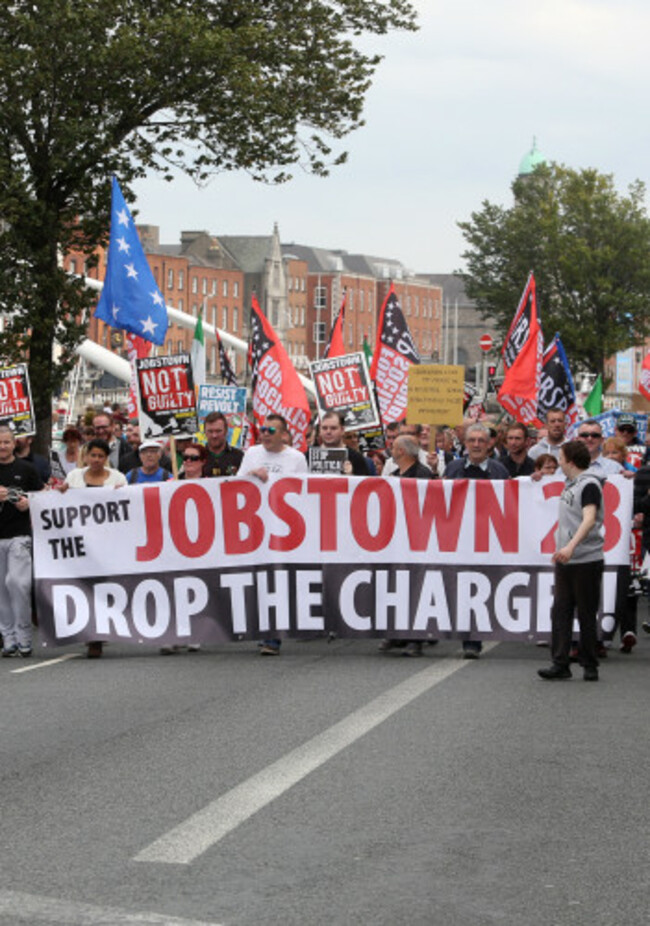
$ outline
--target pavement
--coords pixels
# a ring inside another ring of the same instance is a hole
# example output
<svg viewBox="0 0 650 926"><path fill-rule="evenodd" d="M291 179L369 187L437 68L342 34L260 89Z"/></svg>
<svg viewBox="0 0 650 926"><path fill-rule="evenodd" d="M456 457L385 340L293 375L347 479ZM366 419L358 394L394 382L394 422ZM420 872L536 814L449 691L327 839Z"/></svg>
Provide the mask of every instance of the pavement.
<svg viewBox="0 0 650 926"><path fill-rule="evenodd" d="M583 682L579 670L569 682L542 682L535 671L549 662L548 650L521 643L493 643L478 662L462 661L457 641L426 648L421 659L377 653L377 641L287 641L280 657L260 658L255 644L235 644L164 657L155 650L109 645L102 660L85 660L82 649L45 650L37 645L33 660L0 659L0 871L0 925L27 924L150 924L260 926L317 926L335 924L451 926L498 924L569 926L639 926L650 923L647 788L649 758L647 710L650 692L650 637L642 632L631 656L612 649L597 684Z"/></svg>

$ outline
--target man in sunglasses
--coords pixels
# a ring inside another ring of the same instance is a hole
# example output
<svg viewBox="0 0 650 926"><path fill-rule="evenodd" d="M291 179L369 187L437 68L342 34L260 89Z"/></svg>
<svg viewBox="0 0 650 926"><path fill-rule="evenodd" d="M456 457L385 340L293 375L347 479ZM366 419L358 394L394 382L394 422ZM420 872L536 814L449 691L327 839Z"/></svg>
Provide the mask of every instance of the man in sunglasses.
<svg viewBox="0 0 650 926"><path fill-rule="evenodd" d="M261 443L251 446L246 451L238 475L243 476L252 476L266 483L270 476L308 473L307 461L302 453L285 443L284 438L288 429L286 420L278 414L268 415L259 430ZM259 653L264 656L280 655L281 639L268 639L261 643Z"/></svg>
<svg viewBox="0 0 650 926"><path fill-rule="evenodd" d="M603 477L610 475L626 473L624 467L614 460L602 456L602 447L603 437L601 425L598 421L590 419L580 423L578 430L577 438L585 443L590 455L591 462L589 468L590 473Z"/></svg>
<svg viewBox="0 0 650 926"><path fill-rule="evenodd" d="M271 413L265 420L259 430L261 442L248 448L244 455L238 475L254 476L263 482L267 481L270 475L284 475L309 472L305 456L297 450L285 444L284 437L288 429L286 420L280 415Z"/></svg>

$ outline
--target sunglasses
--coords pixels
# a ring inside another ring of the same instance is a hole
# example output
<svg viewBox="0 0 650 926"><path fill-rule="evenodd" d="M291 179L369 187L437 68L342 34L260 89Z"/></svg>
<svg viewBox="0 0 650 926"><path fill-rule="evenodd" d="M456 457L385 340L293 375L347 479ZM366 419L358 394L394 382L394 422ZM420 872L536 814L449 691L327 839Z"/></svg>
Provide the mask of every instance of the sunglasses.
<svg viewBox="0 0 650 926"><path fill-rule="evenodd" d="M186 462L190 461L192 462L196 462L201 460L201 457L197 455L182 455L182 460Z"/></svg>
<svg viewBox="0 0 650 926"><path fill-rule="evenodd" d="M273 426L262 426L260 429L260 433L273 435L277 432L277 428Z"/></svg>
<svg viewBox="0 0 650 926"><path fill-rule="evenodd" d="M602 438L602 434L599 432L581 432L578 434L578 438L583 439L591 438L598 439Z"/></svg>

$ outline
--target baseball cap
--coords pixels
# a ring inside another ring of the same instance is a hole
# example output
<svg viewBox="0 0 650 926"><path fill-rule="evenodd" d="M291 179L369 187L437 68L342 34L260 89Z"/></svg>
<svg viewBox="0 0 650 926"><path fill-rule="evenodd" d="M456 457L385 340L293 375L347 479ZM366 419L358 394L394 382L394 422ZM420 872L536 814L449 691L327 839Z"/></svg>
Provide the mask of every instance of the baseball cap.
<svg viewBox="0 0 650 926"><path fill-rule="evenodd" d="M637 424L634 415L625 413L618 416L616 423L616 427L620 428L632 428L635 432L637 429Z"/></svg>
<svg viewBox="0 0 650 926"><path fill-rule="evenodd" d="M139 451L152 448L157 450L162 451L162 448L159 443L153 440L149 439L142 442L139 446Z"/></svg>

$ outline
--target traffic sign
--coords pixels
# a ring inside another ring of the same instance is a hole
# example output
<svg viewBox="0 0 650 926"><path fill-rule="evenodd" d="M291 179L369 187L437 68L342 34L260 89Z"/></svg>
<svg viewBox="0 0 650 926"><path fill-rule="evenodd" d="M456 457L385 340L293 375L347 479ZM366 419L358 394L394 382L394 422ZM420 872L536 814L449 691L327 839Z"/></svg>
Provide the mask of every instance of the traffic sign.
<svg viewBox="0 0 650 926"><path fill-rule="evenodd" d="M480 337L479 344L481 349L486 352L492 349L493 345L493 340L492 336L488 334L485 334Z"/></svg>

